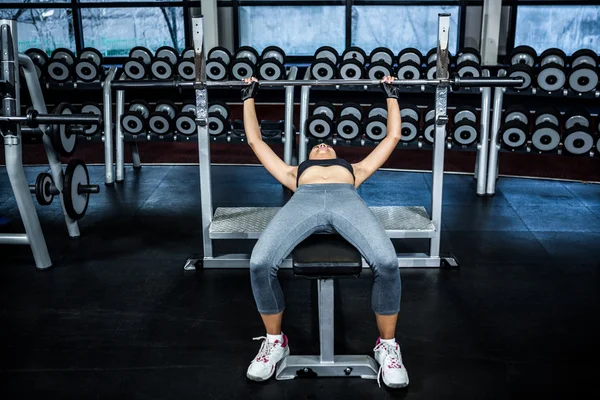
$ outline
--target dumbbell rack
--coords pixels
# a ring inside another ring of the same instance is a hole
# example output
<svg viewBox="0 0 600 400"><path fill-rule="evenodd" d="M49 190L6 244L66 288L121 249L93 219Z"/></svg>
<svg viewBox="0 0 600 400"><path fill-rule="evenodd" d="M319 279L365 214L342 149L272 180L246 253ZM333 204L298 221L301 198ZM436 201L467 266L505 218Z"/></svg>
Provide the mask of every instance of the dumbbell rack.
<svg viewBox="0 0 600 400"><path fill-rule="evenodd" d="M197 118L201 121L198 128L199 160L203 242L203 256L193 256L187 261L183 269L192 270L198 265L207 268L249 268L250 254L236 254L214 255L212 241L216 239L258 239L280 207L218 207L213 215L211 172L210 167L210 144L208 130L205 122L208 108L207 89L200 83L205 81L204 58L203 17L193 17L192 22L196 69L196 82L200 82L196 91ZM380 220L391 238L426 238L431 240L429 254L408 254L399 256L398 260L401 267L439 267L443 265L456 265L456 261L450 257L440 257L441 217L443 178L444 148L447 117L447 96L449 87L438 85L435 92L436 126L436 137L433 156L432 216L430 218L424 207L404 207L400 206L378 207L370 208ZM448 47L449 37L449 14L439 14L437 77L447 79L449 60ZM310 87L303 86L301 93L300 136L300 147L299 162L306 159L306 142L305 123L308 113ZM282 261L281 268L291 268L290 258ZM308 79L309 71L304 79Z"/></svg>
<svg viewBox="0 0 600 400"><path fill-rule="evenodd" d="M569 89L562 89L555 92L548 93L539 88L531 87L521 91L511 88L496 87L494 90L492 124L490 138L489 163L487 169L487 182L485 188L485 195L491 196L495 195L496 187L496 183L499 173L499 152L514 152L516 151L504 149L500 143L500 132L502 124L502 114L503 100L506 95L531 99L533 96L537 99L544 98L551 100L565 100L578 102L583 101L597 101L600 97L600 90L594 90L587 93L577 93L573 92ZM544 153L536 151L531 151L529 144L522 150L517 151L535 154L568 154L562 151L562 140L559 146L555 151ZM594 150L600 141L600 138L598 142L593 148L587 156L600 156L600 149ZM506 76L506 69L499 68L497 76L502 77ZM582 155L570 155L574 157L586 157ZM593 131L595 127L590 123ZM597 131L600 132L600 126Z"/></svg>

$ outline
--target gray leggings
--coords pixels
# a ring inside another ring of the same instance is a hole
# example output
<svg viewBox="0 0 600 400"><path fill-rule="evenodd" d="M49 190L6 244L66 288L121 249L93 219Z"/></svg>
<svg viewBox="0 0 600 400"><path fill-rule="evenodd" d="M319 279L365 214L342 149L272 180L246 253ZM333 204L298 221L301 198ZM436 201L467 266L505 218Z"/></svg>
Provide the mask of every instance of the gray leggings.
<svg viewBox="0 0 600 400"><path fill-rule="evenodd" d="M252 288L258 311L262 314L276 314L284 310L283 294L277 278L277 273L280 264L298 244L313 233L330 232L337 232L358 249L372 270L374 278L372 293L372 308L375 313L382 315L392 315L399 312L401 291L400 275L396 251L380 222L358 194L352 184L301 184L292 197L270 222L254 247L250 261L250 271Z"/></svg>

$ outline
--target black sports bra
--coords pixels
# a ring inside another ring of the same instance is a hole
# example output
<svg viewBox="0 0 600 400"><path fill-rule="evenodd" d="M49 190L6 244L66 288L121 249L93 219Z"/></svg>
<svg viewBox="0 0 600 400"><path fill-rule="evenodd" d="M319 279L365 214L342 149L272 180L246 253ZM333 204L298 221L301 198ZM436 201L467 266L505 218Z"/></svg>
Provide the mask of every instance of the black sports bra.
<svg viewBox="0 0 600 400"><path fill-rule="evenodd" d="M301 163L298 168L297 175L297 179L296 186L298 187L299 178L305 170L313 166L331 166L336 165L344 167L348 169L351 173L355 183L355 177L352 165L344 159L336 158L335 159L319 160L307 160Z"/></svg>

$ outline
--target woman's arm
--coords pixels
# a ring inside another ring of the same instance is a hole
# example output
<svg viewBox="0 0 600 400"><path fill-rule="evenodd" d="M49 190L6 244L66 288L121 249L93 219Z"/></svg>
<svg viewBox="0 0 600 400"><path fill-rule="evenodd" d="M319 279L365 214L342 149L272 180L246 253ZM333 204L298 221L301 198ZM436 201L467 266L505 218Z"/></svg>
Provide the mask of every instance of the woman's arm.
<svg viewBox="0 0 600 400"><path fill-rule="evenodd" d="M391 77L385 77L382 84L383 89L387 96L387 110L388 114L387 121L387 135L366 158L357 164L353 164L355 176L355 187L357 187L379 169L391 155L401 137L401 116L398 102L399 88L388 83L395 79Z"/></svg>
<svg viewBox="0 0 600 400"><path fill-rule="evenodd" d="M243 111L244 128L248 144L261 163L274 178L292 191L296 191L295 173L294 175L295 168L286 164L263 140L256 115L254 97L257 93L258 85L255 78L251 78L248 82L252 82L249 86L242 89Z"/></svg>

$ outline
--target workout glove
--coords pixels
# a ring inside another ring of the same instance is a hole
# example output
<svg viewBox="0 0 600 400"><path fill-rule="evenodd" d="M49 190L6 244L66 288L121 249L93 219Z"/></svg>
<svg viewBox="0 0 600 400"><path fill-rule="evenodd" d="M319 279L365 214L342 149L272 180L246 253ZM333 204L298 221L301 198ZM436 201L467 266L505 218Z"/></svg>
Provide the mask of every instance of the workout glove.
<svg viewBox="0 0 600 400"><path fill-rule="evenodd" d="M253 81L252 83L247 86L243 87L241 90L241 97L243 102L247 100L247 99L254 98L256 95L258 91L258 82Z"/></svg>
<svg viewBox="0 0 600 400"><path fill-rule="evenodd" d="M398 99L400 94L400 90L399 87L388 83L381 83L381 87L385 93L387 98L391 98Z"/></svg>

